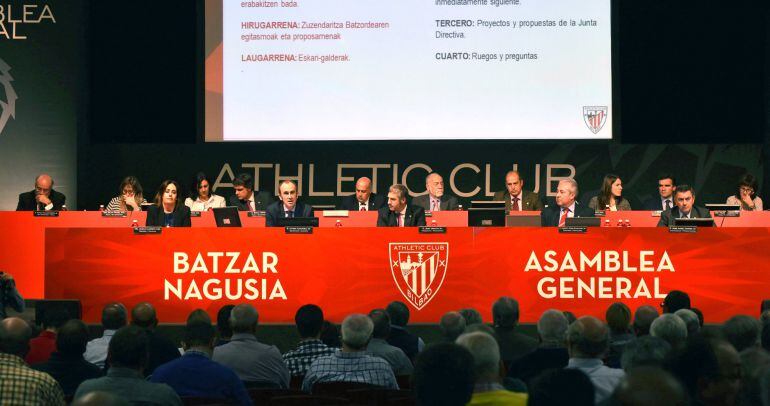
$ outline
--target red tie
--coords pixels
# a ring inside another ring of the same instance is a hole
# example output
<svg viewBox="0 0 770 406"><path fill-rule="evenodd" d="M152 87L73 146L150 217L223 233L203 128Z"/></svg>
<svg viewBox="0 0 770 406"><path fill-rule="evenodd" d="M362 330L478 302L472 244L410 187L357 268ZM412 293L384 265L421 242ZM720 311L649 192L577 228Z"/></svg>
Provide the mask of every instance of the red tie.
<svg viewBox="0 0 770 406"><path fill-rule="evenodd" d="M566 223L566 221L568 214L569 210L568 208L564 208L562 214L560 218L558 227L564 227Z"/></svg>
<svg viewBox="0 0 770 406"><path fill-rule="evenodd" d="M367 209L365 205L361 205L359 210L362 211L367 211Z"/></svg>
<svg viewBox="0 0 770 406"><path fill-rule="evenodd" d="M398 227L402 227L402 217L401 213L397 213L397 223Z"/></svg>
<svg viewBox="0 0 770 406"><path fill-rule="evenodd" d="M519 199L517 196L513 196L512 199L512 203L511 210L515 211L519 211L519 204L518 206Z"/></svg>
<svg viewBox="0 0 770 406"><path fill-rule="evenodd" d="M249 203L248 204L251 212L252 210L252 212L256 211L254 206L254 202L249 200Z"/></svg>

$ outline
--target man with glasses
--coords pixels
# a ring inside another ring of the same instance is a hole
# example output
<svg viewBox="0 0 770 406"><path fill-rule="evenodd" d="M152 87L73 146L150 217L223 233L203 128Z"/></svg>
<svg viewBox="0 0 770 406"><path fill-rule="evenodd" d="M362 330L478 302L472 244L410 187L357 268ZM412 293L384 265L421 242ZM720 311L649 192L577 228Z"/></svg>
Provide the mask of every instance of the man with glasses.
<svg viewBox="0 0 770 406"><path fill-rule="evenodd" d="M31 191L20 194L16 210L19 211L42 211L61 210L65 203L66 198L64 194L58 192L53 189L54 182L51 176L47 174L41 174L35 178L35 189Z"/></svg>

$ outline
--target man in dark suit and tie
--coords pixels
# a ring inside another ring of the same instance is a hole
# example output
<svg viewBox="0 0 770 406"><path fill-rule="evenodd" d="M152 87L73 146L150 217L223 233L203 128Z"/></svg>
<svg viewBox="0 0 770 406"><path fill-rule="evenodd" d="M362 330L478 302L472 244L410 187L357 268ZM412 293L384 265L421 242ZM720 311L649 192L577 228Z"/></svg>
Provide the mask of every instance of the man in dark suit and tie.
<svg viewBox="0 0 770 406"><path fill-rule="evenodd" d="M576 200L578 192L578 186L576 181L572 179L566 179L559 182L557 189L556 199L556 205L552 207L546 207L541 212L541 222L542 226L557 227L564 227L567 218L576 217L594 217L594 210L579 204Z"/></svg>
<svg viewBox="0 0 770 406"><path fill-rule="evenodd" d="M425 213L424 208L411 205L407 205L406 199L407 191L406 187L400 184L396 184L389 187L387 206L378 210L378 215L377 226L392 227L422 226L426 226Z"/></svg>
<svg viewBox="0 0 770 406"><path fill-rule="evenodd" d="M235 195L229 197L229 205L237 207L239 211L261 211L266 209L273 200L268 192L254 191L254 182L252 176L246 173L242 173L237 175L233 181L233 186L235 191Z"/></svg>
<svg viewBox="0 0 770 406"><path fill-rule="evenodd" d="M376 211L385 206L385 200L382 196L372 193L371 180L365 176L357 180L355 187L356 190L354 195L346 196L342 201L342 209L352 211Z"/></svg>
<svg viewBox="0 0 770 406"><path fill-rule="evenodd" d="M669 210L675 206L674 199L674 193L677 189L675 178L669 174L662 174L658 176L658 188L659 196L654 197L646 201L643 206L644 210L657 211L662 211Z"/></svg>
<svg viewBox="0 0 770 406"><path fill-rule="evenodd" d="M18 200L16 211L40 211L61 210L65 203L66 199L65 195L52 189L54 182L50 175L42 174L35 179L35 189L31 191L20 194Z"/></svg>
<svg viewBox="0 0 770 406"><path fill-rule="evenodd" d="M444 194L444 185L443 178L435 172L430 174L426 178L426 189L429 194L416 197L412 200L412 205L420 207L427 211L450 211L457 210L459 206L457 198L448 194Z"/></svg>
<svg viewBox="0 0 770 406"><path fill-rule="evenodd" d="M310 206L298 201L297 187L294 182L287 180L281 183L279 187L279 200L267 207L266 212L266 226L271 227L276 225L278 218L294 218L292 217L306 218L313 217L312 209Z"/></svg>
<svg viewBox="0 0 770 406"><path fill-rule="evenodd" d="M495 201L506 201L506 212L515 211L538 211L542 210L543 206L537 193L522 190L525 182L517 171L509 171L505 178L506 190L496 192L493 199Z"/></svg>
<svg viewBox="0 0 770 406"><path fill-rule="evenodd" d="M676 206L668 210L662 212L658 225L660 227L667 227L673 225L673 218L711 218L710 211L705 208L695 206L695 192L693 188L688 185L679 185L674 195Z"/></svg>

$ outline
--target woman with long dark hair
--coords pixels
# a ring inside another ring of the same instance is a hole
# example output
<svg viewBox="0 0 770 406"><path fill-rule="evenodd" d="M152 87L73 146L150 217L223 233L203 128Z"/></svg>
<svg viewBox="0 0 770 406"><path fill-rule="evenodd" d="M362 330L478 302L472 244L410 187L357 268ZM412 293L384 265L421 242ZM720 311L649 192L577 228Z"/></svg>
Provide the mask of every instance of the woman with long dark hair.
<svg viewBox="0 0 770 406"><path fill-rule="evenodd" d="M758 181L752 174L744 174L739 180L737 193L727 198L726 204L735 205L740 205L740 210L751 211L763 211L763 203L761 198L757 195Z"/></svg>
<svg viewBox="0 0 770 406"><path fill-rule="evenodd" d="M181 203L178 194L180 190L179 185L175 180L165 180L161 184L155 197L154 204L148 207L146 225L151 226L182 227L191 227L190 209Z"/></svg>
<svg viewBox="0 0 770 406"><path fill-rule="evenodd" d="M622 197L622 181L618 175L612 174L607 174L604 178L601 190L598 195L592 198L589 203L589 207L595 210L620 211L631 210L631 207L628 201Z"/></svg>
<svg viewBox="0 0 770 406"><path fill-rule="evenodd" d="M211 188L211 182L204 172L199 172L196 175L191 185L190 197L186 198L184 202L185 206L189 207L193 211L206 211L212 208L225 207L226 205L224 197L212 193Z"/></svg>

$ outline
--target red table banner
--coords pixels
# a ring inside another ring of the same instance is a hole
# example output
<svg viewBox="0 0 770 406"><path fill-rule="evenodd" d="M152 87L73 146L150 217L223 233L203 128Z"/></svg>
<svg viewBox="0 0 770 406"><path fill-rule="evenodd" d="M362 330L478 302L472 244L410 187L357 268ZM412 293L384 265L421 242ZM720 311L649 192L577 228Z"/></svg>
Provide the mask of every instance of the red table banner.
<svg viewBox="0 0 770 406"><path fill-rule="evenodd" d="M413 322L436 322L444 312L472 306L481 312L485 320L491 320L491 304L501 296L512 296L520 301L522 322L535 322L545 310L553 308L602 318L608 305L621 300L633 309L644 304L658 306L667 292L676 288L690 293L693 305L703 311L708 322L721 322L736 314L757 314L762 299L770 297L770 279L767 265L770 228L727 228L699 229L695 234L672 233L660 228L595 228L584 234L564 234L553 228L448 228L446 234L420 234L417 229L343 228L315 228L311 234L286 234L282 228L220 229L213 228L163 229L160 235L134 235L130 228L51 228L46 231L45 298L82 300L85 321L98 322L103 304L117 300L129 306L146 300L157 306L161 322L183 322L192 309L203 308L213 316L223 304L250 302L258 308L261 322L292 323L296 309L306 303L319 304L329 320L340 321L346 314L384 307L393 299L409 303Z"/></svg>

